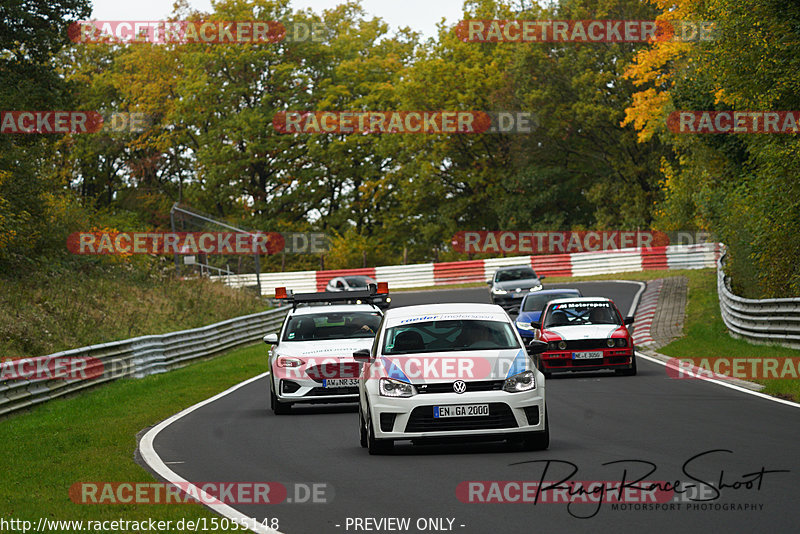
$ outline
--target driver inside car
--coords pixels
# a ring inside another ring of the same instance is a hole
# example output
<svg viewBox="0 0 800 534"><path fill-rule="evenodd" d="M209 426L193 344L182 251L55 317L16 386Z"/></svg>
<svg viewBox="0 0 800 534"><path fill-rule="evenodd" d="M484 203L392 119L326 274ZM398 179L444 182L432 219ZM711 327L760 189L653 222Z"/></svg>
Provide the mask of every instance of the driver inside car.
<svg viewBox="0 0 800 534"><path fill-rule="evenodd" d="M359 333L361 332L366 333L373 334L377 333L377 330L380 323L380 318L378 317L371 318L367 318L361 322L356 322L349 318L347 324L353 328L353 333Z"/></svg>

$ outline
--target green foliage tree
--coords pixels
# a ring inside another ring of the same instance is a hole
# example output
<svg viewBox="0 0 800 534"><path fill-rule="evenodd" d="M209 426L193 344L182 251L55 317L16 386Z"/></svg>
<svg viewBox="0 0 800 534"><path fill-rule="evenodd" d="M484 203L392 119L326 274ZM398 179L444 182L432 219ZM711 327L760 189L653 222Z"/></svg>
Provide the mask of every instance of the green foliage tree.
<svg viewBox="0 0 800 534"><path fill-rule="evenodd" d="M642 138L657 134L672 147L675 157L663 164L665 200L657 209L657 224L664 227L680 225L708 228L729 247L728 269L738 293L750 297L800 295L800 270L796 258L800 251L800 182L796 177L800 142L796 134L675 135L667 132L663 125L666 114L673 110L725 110L760 111L800 109L797 72L800 55L800 6L790 1L759 0L745 4L731 0L682 0L677 7L664 15L679 20L714 20L716 25L714 41L685 44L661 43L640 55L628 74L641 89L627 113L627 121L636 123ZM659 7L668 7L668 3L657 0Z"/></svg>
<svg viewBox="0 0 800 534"><path fill-rule="evenodd" d="M89 0L55 0L51 2L27 2L20 0L7 0L0 5L0 108L4 111L21 111L70 109L70 85L63 80L51 60L68 41L66 31L69 22L87 17L90 12ZM56 140L53 136L18 134L0 134L0 261L2 270L12 270L17 263L36 257L54 241L54 230L59 230L70 221L58 220L59 216L67 212L70 199L63 197L63 183L53 176L50 154Z"/></svg>

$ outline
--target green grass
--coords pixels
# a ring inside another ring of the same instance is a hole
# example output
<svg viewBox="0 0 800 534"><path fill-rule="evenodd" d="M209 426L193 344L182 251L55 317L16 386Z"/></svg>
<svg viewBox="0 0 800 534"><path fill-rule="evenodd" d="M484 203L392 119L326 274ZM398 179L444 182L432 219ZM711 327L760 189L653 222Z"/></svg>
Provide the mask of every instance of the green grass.
<svg viewBox="0 0 800 534"><path fill-rule="evenodd" d="M27 519L35 522L39 516L56 519L133 520L217 517L198 504L132 505L88 505L72 503L68 494L70 486L77 482L153 482L153 477L133 461L137 432L163 420L185 408L220 392L267 369L266 348L261 344L236 350L224 356L167 373L140 379L121 380L69 398L51 401L29 412L10 416L0 422L0 440L3 444L3 482L0 487L0 517Z"/></svg>
<svg viewBox="0 0 800 534"><path fill-rule="evenodd" d="M718 357L737 358L798 357L800 353L796 350L775 345L756 345L730 336L721 318L716 287L716 271L711 269L691 271L686 275L689 280L687 309L684 330L685 336L657 350L666 356L692 358L707 358ZM763 393L800 402L800 380L788 379L775 379L771 380L752 380L766 386Z"/></svg>
<svg viewBox="0 0 800 534"><path fill-rule="evenodd" d="M54 352L144 335L160 334L203 326L235 317L265 310L268 306L250 292L231 288L205 279L176 280L170 271L163 272L149 271L127 265L93 265L85 263L74 265L67 269L39 270L0 276L0 355L3 359L46 355Z"/></svg>

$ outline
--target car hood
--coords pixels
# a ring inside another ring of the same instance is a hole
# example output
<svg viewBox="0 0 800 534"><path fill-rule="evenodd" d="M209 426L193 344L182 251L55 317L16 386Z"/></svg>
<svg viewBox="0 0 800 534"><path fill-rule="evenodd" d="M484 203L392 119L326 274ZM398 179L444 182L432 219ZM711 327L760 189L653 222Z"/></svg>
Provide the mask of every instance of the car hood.
<svg viewBox="0 0 800 534"><path fill-rule="evenodd" d="M410 382L417 385L462 380L466 381L503 380L510 376L534 368L533 362L524 349L515 349L461 351L415 354L391 355L380 356L377 360L380 376L384 376Z"/></svg>
<svg viewBox="0 0 800 534"><path fill-rule="evenodd" d="M329 358L353 360L353 352L366 348L370 348L375 338L356 338L329 340L307 341L282 341L278 346L277 353L282 356L294 356L303 357L304 359L313 358L320 360Z"/></svg>
<svg viewBox="0 0 800 534"><path fill-rule="evenodd" d="M608 338L622 326L620 325L600 324L602 325L578 325L572 326L550 327L545 328L548 332L552 332L558 335L565 340L600 339Z"/></svg>
<svg viewBox="0 0 800 534"><path fill-rule="evenodd" d="M510 281L500 282L494 282L493 287L506 290L511 291L518 289L528 289L541 286L541 281L537 278L532 279L526 279Z"/></svg>
<svg viewBox="0 0 800 534"><path fill-rule="evenodd" d="M520 312L515 321L524 322L538 322L541 316L542 311L526 311L524 312Z"/></svg>

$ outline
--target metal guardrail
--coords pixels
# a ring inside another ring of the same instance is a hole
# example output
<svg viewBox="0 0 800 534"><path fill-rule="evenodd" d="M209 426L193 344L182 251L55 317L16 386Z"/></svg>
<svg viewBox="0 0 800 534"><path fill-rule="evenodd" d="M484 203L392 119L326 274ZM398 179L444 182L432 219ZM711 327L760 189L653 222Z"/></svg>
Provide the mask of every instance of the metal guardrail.
<svg viewBox="0 0 800 534"><path fill-rule="evenodd" d="M717 264L717 283L721 315L726 326L734 337L742 338L754 343L767 344L777 344L791 348L800 349L800 298L754 299L744 298L736 295L731 291L729 278L724 274L723 268L725 255L722 255Z"/></svg>
<svg viewBox="0 0 800 534"><path fill-rule="evenodd" d="M199 328L160 335L143 336L131 339L74 349L27 360L54 360L58 358L92 358L91 363L86 369L86 379L36 379L32 380L12 379L0 380L0 416L93 386L126 377L140 378L153 374L166 372L186 365L193 360L212 356L242 345L258 341L266 333L277 332L289 307L284 307L236 318Z"/></svg>

